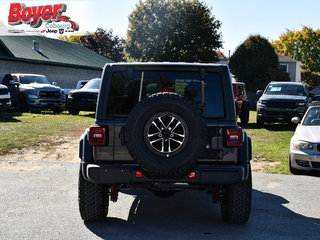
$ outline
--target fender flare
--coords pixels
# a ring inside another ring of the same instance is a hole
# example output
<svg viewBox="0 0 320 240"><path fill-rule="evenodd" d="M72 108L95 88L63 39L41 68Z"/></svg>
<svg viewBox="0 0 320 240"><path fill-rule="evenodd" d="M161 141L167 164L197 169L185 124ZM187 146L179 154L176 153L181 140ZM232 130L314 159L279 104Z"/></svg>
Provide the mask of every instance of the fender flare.
<svg viewBox="0 0 320 240"><path fill-rule="evenodd" d="M238 164L249 163L252 158L252 147L251 138L247 135L245 131L243 131L244 137L243 145L238 149Z"/></svg>
<svg viewBox="0 0 320 240"><path fill-rule="evenodd" d="M87 137L89 133L89 129L86 129L85 133L81 135L79 146L79 157L81 160L81 162L92 162L93 160L93 148L89 143L88 137Z"/></svg>

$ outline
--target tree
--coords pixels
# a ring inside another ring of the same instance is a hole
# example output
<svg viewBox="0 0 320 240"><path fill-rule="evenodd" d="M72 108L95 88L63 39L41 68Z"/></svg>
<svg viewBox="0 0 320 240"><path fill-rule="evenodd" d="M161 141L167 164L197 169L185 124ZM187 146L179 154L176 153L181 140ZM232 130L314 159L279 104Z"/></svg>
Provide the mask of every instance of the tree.
<svg viewBox="0 0 320 240"><path fill-rule="evenodd" d="M301 73L301 79L302 81L307 83L308 84L310 89L313 89L319 86L320 86L320 73L318 72L313 72L309 70L302 70Z"/></svg>
<svg viewBox="0 0 320 240"><path fill-rule="evenodd" d="M99 54L109 58L117 62L124 61L124 48L125 40L117 36L113 36L113 30L108 31L102 28L97 28L96 33L89 33L89 32L85 35L80 35L60 36L59 39L66 41L75 42L92 50Z"/></svg>
<svg viewBox="0 0 320 240"><path fill-rule="evenodd" d="M231 71L239 81L245 82L247 85L247 89L254 92L259 89L264 89L267 84L271 81L290 81L288 74L281 70L279 64L278 57L273 48L267 39L259 35L251 35L248 39L243 42L240 46L238 46L234 54L231 56L229 65Z"/></svg>
<svg viewBox="0 0 320 240"><path fill-rule="evenodd" d="M65 35L61 36L58 38L61 40L72 42L74 42L80 44L80 41L81 35L70 35L69 37Z"/></svg>
<svg viewBox="0 0 320 240"><path fill-rule="evenodd" d="M221 25L220 21L215 19L211 14L211 10L205 5L197 0L147 0L143 2L140 0L135 9L129 16L129 27L127 33L127 40L126 51L129 58L145 61L174 61L197 62L213 62L218 59L215 50L222 46L221 35L218 31Z"/></svg>
<svg viewBox="0 0 320 240"><path fill-rule="evenodd" d="M124 57L124 48L125 40L121 38L116 35L116 36L113 35L113 31L111 30L108 31L102 28L97 28L96 32L94 33L88 33L80 38L80 44L98 53L99 54L109 58L117 62L123 61Z"/></svg>
<svg viewBox="0 0 320 240"><path fill-rule="evenodd" d="M303 68L312 71L316 72L320 72L320 30L314 30L311 28L304 26L301 31L287 30L285 33L281 34L279 40L273 41L272 44L276 52L289 57L297 59L303 63Z"/></svg>

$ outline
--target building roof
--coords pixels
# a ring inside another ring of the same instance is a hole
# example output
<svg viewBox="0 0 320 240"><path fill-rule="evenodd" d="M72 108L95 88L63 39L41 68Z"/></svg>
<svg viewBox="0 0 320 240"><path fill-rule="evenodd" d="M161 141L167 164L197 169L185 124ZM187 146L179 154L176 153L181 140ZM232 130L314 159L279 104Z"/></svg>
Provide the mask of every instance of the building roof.
<svg viewBox="0 0 320 240"><path fill-rule="evenodd" d="M293 59L289 57L278 54L277 55L280 63L281 62L292 62L295 63L300 61Z"/></svg>
<svg viewBox="0 0 320 240"><path fill-rule="evenodd" d="M18 61L36 63L55 65L69 67L93 69L101 69L107 63L113 63L114 61L101 55L100 55L93 51L76 43L41 36L21 35L11 36L0 36L0 59L14 60ZM39 51L34 49L34 41L39 42Z"/></svg>
<svg viewBox="0 0 320 240"><path fill-rule="evenodd" d="M224 53L219 50L216 51L216 52L220 60L228 60L228 57L225 56Z"/></svg>

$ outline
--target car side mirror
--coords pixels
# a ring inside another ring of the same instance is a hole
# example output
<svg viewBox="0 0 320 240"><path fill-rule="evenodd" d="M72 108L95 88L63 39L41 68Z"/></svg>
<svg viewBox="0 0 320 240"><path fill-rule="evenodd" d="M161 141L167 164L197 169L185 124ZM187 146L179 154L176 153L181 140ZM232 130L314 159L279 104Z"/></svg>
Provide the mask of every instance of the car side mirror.
<svg viewBox="0 0 320 240"><path fill-rule="evenodd" d="M293 117L291 120L291 122L295 124L299 124L301 121L302 120L298 117Z"/></svg>
<svg viewBox="0 0 320 240"><path fill-rule="evenodd" d="M57 82L52 82L52 85L57 86Z"/></svg>
<svg viewBox="0 0 320 240"><path fill-rule="evenodd" d="M257 90L256 94L261 96L262 94L263 96L263 90Z"/></svg>

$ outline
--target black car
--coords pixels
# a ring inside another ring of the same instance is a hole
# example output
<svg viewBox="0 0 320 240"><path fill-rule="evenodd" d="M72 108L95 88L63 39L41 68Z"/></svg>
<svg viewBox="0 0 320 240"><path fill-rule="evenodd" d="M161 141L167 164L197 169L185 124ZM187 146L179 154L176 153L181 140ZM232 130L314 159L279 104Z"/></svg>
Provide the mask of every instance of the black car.
<svg viewBox="0 0 320 240"><path fill-rule="evenodd" d="M271 123L280 122L285 122L289 123L293 117L298 117L302 118L307 109L309 104L312 100L311 98L315 95L309 92L307 84L299 82L272 82L268 84L268 85L263 93L260 89L256 93L262 95L260 98L257 103L257 125L262 128L265 122Z"/></svg>
<svg viewBox="0 0 320 240"><path fill-rule="evenodd" d="M68 104L67 108L70 114L75 115L79 114L80 111L96 111L96 105L99 91L101 82L101 78L94 78L96 79L92 79L85 85L80 89L74 90L69 93L68 100Z"/></svg>

